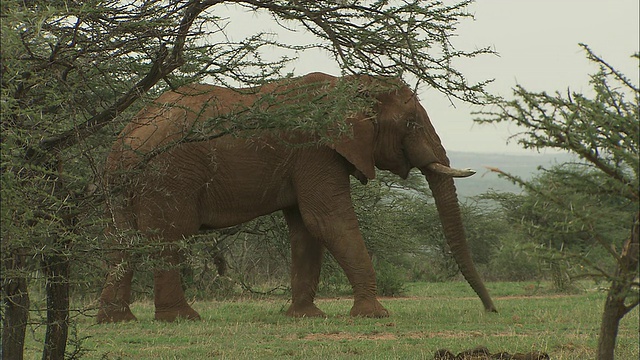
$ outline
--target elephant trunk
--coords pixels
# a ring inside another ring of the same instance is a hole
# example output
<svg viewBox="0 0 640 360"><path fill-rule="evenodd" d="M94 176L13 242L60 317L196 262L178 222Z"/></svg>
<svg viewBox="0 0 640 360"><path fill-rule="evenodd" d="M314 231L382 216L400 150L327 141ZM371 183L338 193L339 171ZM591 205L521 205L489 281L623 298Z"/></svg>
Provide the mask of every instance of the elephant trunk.
<svg viewBox="0 0 640 360"><path fill-rule="evenodd" d="M463 276L483 302L486 311L493 312L497 312L491 298L474 265L467 242L462 222L461 214L453 179L451 176L438 171L430 166L421 169L428 182L434 198L447 242Z"/></svg>

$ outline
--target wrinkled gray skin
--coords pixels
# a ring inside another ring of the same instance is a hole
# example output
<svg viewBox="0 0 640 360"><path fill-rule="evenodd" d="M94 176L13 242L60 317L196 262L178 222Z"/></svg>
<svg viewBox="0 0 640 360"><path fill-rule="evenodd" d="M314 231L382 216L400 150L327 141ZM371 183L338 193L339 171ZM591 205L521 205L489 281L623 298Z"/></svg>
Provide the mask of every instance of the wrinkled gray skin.
<svg viewBox="0 0 640 360"><path fill-rule="evenodd" d="M418 168L425 176L433 193L446 238L463 275L481 299L487 311L496 311L492 301L473 264L463 229L453 176L468 176L474 172L451 169L443 147L424 109L407 86L396 80L386 91L369 94L375 102L374 114L354 114L347 119L353 130L353 136L342 136L326 145L290 146L280 141L306 143L314 141L309 136L296 132L260 133L248 138L224 136L205 141L176 143L205 119L215 118L252 105L262 94L291 88L296 95L313 88L316 93L344 81L356 81L362 86L377 84L383 80L365 76L339 78L319 73L314 73L295 79L265 85L257 91L243 93L210 85L191 85L164 94L151 105L142 110L122 132L113 147L106 164L106 179L110 186L123 188L124 199L113 204L114 227L108 231L131 229L139 231L152 240L175 241L196 233L202 228L223 229L275 211L283 212L290 230L292 258L291 276L292 302L286 314L297 317L325 315L314 303L324 249L329 251L344 270L353 288L354 301L351 316L386 317L390 313L377 301L375 273L361 234L351 201L349 175L364 181L375 178L375 168L388 170L405 179L412 168ZM157 269L154 275L156 319L170 321L177 318L198 319L198 315L185 300L178 270ZM116 322L136 319L129 308L133 270L126 268L121 272L112 271L101 294L98 322ZM177 253L167 246L160 255L173 265L179 261ZM115 253L112 260L116 263L127 259L127 253Z"/></svg>

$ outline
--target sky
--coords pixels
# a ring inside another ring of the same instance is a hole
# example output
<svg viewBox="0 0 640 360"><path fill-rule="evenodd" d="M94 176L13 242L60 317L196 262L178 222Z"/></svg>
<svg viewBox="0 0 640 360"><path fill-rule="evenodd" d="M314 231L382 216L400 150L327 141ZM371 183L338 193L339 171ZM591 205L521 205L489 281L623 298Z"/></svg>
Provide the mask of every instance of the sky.
<svg viewBox="0 0 640 360"><path fill-rule="evenodd" d="M589 75L598 71L597 67L588 61L579 43L585 43L598 55L637 84L640 77L638 63L630 56L639 51L640 37L639 0L478 0L467 9L476 19L465 19L458 26L457 36L451 40L460 51L491 46L499 56L487 55L462 62L457 67L470 82L495 79L488 87L489 92L510 98L514 86L520 85L529 91L565 92L569 90L589 94ZM443 95L432 89L424 88L418 94L447 150L484 153L537 154L529 150L524 150L514 140L507 142L519 130L513 125L480 125L473 122L473 112L482 109L457 101L453 103ZM282 32L267 14L258 14L239 8L226 6L215 9L216 15L228 17L230 23L226 33L234 40L262 31L275 32L281 41L291 40L305 42L306 34ZM308 52L299 55L299 59L290 66L296 76L317 70L339 76L339 67L327 54Z"/></svg>

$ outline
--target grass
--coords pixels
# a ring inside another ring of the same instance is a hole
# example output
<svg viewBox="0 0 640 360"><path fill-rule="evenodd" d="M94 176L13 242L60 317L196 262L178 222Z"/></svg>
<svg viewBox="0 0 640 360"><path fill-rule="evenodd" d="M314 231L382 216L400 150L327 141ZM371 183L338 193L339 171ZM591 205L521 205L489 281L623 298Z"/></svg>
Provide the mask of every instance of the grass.
<svg viewBox="0 0 640 360"><path fill-rule="evenodd" d="M350 298L320 298L317 305L329 315L327 319L291 319L282 315L288 304L287 297L239 298L227 301L196 302L193 306L204 317L202 322L159 323L153 320L152 302L137 302L131 307L140 321L130 323L98 325L89 317L78 318L76 329L79 338L86 337L82 344L87 359L274 359L432 359L436 349L447 348L456 353L480 345L487 346L491 351L526 352L534 350L547 352L554 359L594 359L601 315L605 294L590 288L576 295L561 295L549 293L544 286L533 283L488 283L500 314L487 314L466 283L412 283L407 285L407 296L400 298L384 298L380 301L391 311L391 317L386 319L351 318L347 315L352 303ZM622 320L616 351L616 359L638 359L639 324L637 308ZM25 359L40 358L43 335L41 328L29 334Z"/></svg>

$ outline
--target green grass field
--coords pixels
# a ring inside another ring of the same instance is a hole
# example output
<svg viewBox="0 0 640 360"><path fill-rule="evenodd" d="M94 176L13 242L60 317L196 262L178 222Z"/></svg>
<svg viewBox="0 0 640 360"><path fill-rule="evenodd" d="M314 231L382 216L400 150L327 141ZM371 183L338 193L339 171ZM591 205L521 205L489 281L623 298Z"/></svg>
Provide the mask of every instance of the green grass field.
<svg viewBox="0 0 640 360"><path fill-rule="evenodd" d="M329 316L325 319L291 319L282 315L288 304L287 296L254 297L223 301L196 302L193 306L204 318L199 322L160 323L153 320L152 302L136 302L132 308L140 321L120 324L95 325L93 317L78 318L76 330L79 338L85 338L82 347L87 351L82 358L95 359L269 359L277 358L300 359L432 359L436 349L447 348L456 353L480 345L487 346L491 351L526 352L534 350L547 352L554 359L594 359L601 314L605 295L590 283L585 285L593 287L575 295L554 295L535 283L488 283L489 288L500 313L487 315L467 284L461 283L413 283L407 285L407 296L399 298L384 298L380 301L391 311L391 317L386 319L351 318L347 315L352 303L349 296L318 299L318 304ZM616 359L638 359L639 320L637 307L621 324L616 352ZM28 334L26 359L41 358L42 328Z"/></svg>

